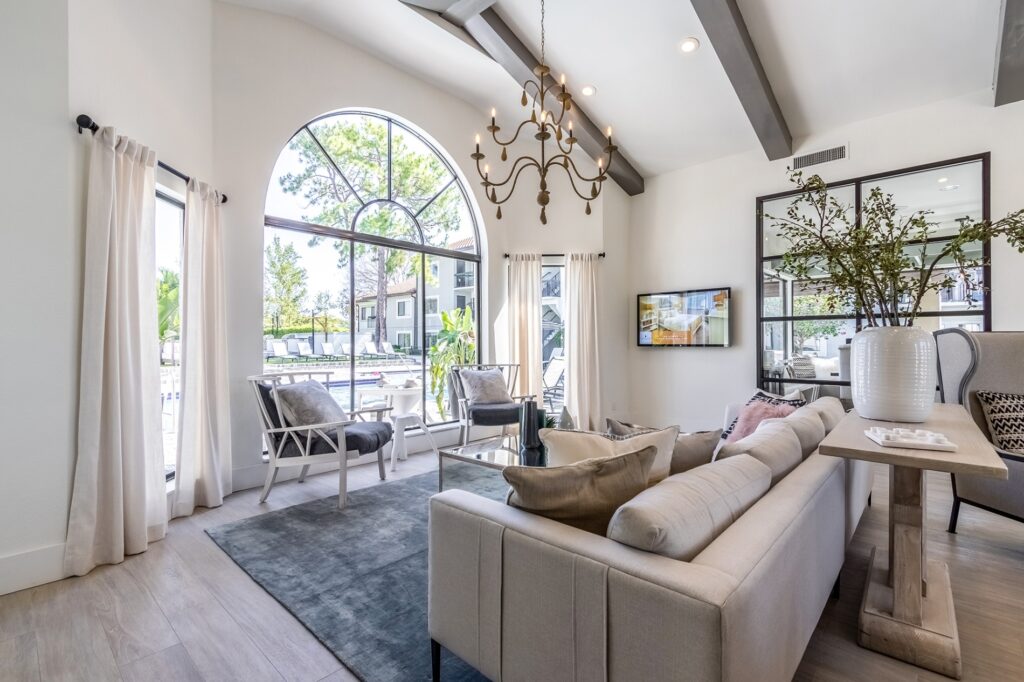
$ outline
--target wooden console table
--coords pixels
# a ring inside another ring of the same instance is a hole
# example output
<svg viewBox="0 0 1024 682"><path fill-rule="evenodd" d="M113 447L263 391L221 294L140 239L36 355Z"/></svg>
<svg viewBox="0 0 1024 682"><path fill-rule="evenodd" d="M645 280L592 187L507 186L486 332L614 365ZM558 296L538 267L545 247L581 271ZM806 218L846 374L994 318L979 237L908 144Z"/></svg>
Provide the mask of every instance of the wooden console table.
<svg viewBox="0 0 1024 682"><path fill-rule="evenodd" d="M1007 468L962 405L937 404L929 420L921 424L900 424L865 419L851 411L820 445L821 454L864 460L891 465L889 513L889 542L887 562L876 561L877 547L873 548L859 618L859 645L957 679L962 675L962 662L947 563L927 559L925 538L926 470L1008 478ZM959 448L957 452L947 452L881 447L863 433L872 426L918 428L942 433Z"/></svg>

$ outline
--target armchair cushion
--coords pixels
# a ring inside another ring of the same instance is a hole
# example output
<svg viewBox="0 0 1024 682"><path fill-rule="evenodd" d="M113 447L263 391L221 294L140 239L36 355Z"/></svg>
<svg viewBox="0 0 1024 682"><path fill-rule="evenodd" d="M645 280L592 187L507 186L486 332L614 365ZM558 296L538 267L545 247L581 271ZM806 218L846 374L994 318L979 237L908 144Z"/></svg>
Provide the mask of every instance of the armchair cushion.
<svg viewBox="0 0 1024 682"><path fill-rule="evenodd" d="M1007 452L1024 455L1024 395L987 391L977 391L976 395L982 407L988 427L990 439L998 448Z"/></svg>
<svg viewBox="0 0 1024 682"><path fill-rule="evenodd" d="M358 422L345 427L346 443L346 452L356 451L361 455L377 451L392 440L393 430L389 422L370 421L372 422ZM325 454L334 452L334 448L321 437L316 437L310 449L310 454ZM303 455L302 450L290 436L280 456L285 457L294 457ZM304 432L300 432L299 440L304 446L306 437ZM333 443L337 444L337 432L329 434Z"/></svg>
<svg viewBox="0 0 1024 682"><path fill-rule="evenodd" d="M486 426L499 426L519 423L521 403L513 402L507 403L489 404L472 404L468 409L469 416L475 425Z"/></svg>
<svg viewBox="0 0 1024 682"><path fill-rule="evenodd" d="M482 370L462 369L459 373L466 395L470 405L498 404L514 402L509 393L505 377L500 368Z"/></svg>
<svg viewBox="0 0 1024 682"><path fill-rule="evenodd" d="M292 426L299 426L346 421L348 417L345 412L330 394L324 385L317 381L310 380L296 383L278 385L277 394L285 420Z"/></svg>
<svg viewBox="0 0 1024 682"><path fill-rule="evenodd" d="M656 447L649 446L637 451L611 457L584 460L567 466L546 467L508 466L501 472L512 488L506 501L510 505L596 534L605 535L611 517L619 507L645 489L647 485L648 473L657 453Z"/></svg>

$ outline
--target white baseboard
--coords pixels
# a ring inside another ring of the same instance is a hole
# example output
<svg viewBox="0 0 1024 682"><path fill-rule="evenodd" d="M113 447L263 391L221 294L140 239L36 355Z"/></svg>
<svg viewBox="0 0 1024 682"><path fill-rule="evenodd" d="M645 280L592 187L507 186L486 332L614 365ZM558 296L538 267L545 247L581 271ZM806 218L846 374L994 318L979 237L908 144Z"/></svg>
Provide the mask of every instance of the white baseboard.
<svg viewBox="0 0 1024 682"><path fill-rule="evenodd" d="M63 567L65 542L37 548L23 552L0 557L0 595L6 594L66 578Z"/></svg>

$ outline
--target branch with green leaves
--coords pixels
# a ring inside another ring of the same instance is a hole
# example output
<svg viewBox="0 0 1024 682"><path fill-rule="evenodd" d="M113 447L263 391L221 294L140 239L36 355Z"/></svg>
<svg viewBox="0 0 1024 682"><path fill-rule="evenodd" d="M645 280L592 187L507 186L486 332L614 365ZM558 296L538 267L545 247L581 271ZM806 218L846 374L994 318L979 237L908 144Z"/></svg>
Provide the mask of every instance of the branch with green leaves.
<svg viewBox="0 0 1024 682"><path fill-rule="evenodd" d="M850 312L863 315L868 326L912 326L928 295L963 282L968 295L985 289L976 272L986 264L979 245L993 239L1003 238L1019 252L1024 253L1024 210L1015 211L998 221L976 220L966 216L957 220L959 227L953 234L938 234L941 225L929 219L932 211L916 211L904 216L892 195L877 187L870 189L859 210L838 202L819 175L806 178L798 171L790 171L790 179L799 191L782 216L763 216L790 247L782 258L782 268L798 280L804 281L823 298L827 313ZM967 296L968 305L973 305L973 297Z"/></svg>

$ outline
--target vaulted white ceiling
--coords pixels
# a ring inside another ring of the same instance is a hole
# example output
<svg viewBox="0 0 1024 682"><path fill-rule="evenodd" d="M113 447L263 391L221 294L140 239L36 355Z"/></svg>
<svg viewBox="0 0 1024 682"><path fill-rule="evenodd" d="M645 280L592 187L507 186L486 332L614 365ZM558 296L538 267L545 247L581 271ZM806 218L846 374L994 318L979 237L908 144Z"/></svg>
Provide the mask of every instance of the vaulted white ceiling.
<svg viewBox="0 0 1024 682"><path fill-rule="evenodd" d="M859 120L983 89L992 85L1001 0L858 0L854 2L823 2L819 0L738 0L748 29L792 134L797 138ZM547 57L555 72L564 72L577 99L598 125L613 125L616 139L642 173L649 176L760 146L730 83L690 3L685 0L547 0ZM397 0L227 0L231 2L296 17L361 48L460 97L485 112L494 105L501 114L517 114L519 87L501 68L452 29ZM496 11L534 53L539 55L539 0L497 0ZM678 46L686 36L696 36L703 44L697 52L683 55ZM598 88L594 97L580 97L579 88L586 83Z"/></svg>

